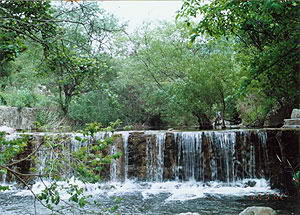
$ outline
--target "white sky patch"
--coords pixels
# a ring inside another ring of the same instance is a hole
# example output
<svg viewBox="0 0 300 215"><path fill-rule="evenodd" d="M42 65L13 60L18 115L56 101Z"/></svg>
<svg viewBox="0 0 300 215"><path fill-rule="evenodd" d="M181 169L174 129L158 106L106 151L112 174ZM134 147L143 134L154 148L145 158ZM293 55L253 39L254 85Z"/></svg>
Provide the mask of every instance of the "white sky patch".
<svg viewBox="0 0 300 215"><path fill-rule="evenodd" d="M101 6L108 12L115 15L121 22L121 23L128 22L128 26L127 30L130 32L134 31L137 27L141 26L145 22L152 22L156 23L160 21L170 21L175 20L176 12L180 9L182 5L182 1L104 1L100 2Z"/></svg>

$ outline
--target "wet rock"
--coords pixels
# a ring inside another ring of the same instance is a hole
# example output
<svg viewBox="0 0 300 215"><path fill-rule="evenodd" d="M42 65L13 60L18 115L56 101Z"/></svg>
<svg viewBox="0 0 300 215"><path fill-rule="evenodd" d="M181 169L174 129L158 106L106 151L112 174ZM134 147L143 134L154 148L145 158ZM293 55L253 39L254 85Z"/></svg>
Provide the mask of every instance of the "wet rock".
<svg viewBox="0 0 300 215"><path fill-rule="evenodd" d="M128 139L128 177L131 178L137 178L142 180L146 180L147 174L147 144L146 135L144 135L144 132L134 132L132 133L131 133Z"/></svg>
<svg viewBox="0 0 300 215"><path fill-rule="evenodd" d="M300 126L300 118L295 118L291 119L285 119L284 122L284 127L286 127L290 125L295 126L296 125Z"/></svg>
<svg viewBox="0 0 300 215"><path fill-rule="evenodd" d="M207 181L211 181L211 164L210 166L211 161L210 159L212 156L212 151L211 142L209 138L207 136L203 135L203 160L204 176L204 180Z"/></svg>
<svg viewBox="0 0 300 215"><path fill-rule="evenodd" d="M249 181L245 183L245 187L254 187L256 185L256 181Z"/></svg>
<svg viewBox="0 0 300 215"><path fill-rule="evenodd" d="M296 191L292 181L292 177L290 166L295 167L299 164L300 160L300 155L299 157L300 149L300 144L299 140L300 136L300 131L295 130L291 130L277 131L269 131L268 136L267 143L269 155L269 167L270 173L269 175L271 188L274 189L274 188L279 189L284 193L288 193L289 195L293 195Z"/></svg>
<svg viewBox="0 0 300 215"><path fill-rule="evenodd" d="M176 142L172 133L168 133L167 132L165 141L164 160L164 170L163 175L164 173L164 179L169 180L174 180L175 178L176 161L178 153L178 147Z"/></svg>
<svg viewBox="0 0 300 215"><path fill-rule="evenodd" d="M120 180L125 180L125 156L121 156L115 160L116 164L116 178ZM118 134L119 135L114 135L115 153L119 152L123 153L124 151L124 145L122 135Z"/></svg>
<svg viewBox="0 0 300 215"><path fill-rule="evenodd" d="M252 206L247 208L238 215L275 215L277 214L276 211L269 207L262 207Z"/></svg>

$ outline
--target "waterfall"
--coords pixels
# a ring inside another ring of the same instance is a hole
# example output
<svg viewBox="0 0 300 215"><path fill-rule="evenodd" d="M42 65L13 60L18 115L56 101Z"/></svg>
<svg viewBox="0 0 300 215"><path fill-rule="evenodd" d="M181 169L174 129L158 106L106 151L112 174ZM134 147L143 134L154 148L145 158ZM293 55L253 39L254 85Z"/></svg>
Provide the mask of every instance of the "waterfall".
<svg viewBox="0 0 300 215"><path fill-rule="evenodd" d="M146 151L128 152L124 146L126 157L132 157L131 153L139 153L146 161L146 166L141 166L143 162L138 160L129 167L127 162L125 165L126 173L130 168L139 169L147 169L145 176L147 180L154 181L176 180L183 181L222 181L228 183L247 178L265 177L261 174L257 175L258 172L264 173L268 171L268 155L266 142L267 138L266 132L257 130L233 130L231 131L213 131L191 132L183 132L149 131L140 134L141 138L145 136ZM135 143L127 141L131 134L128 132L127 137L126 145ZM133 174L126 174L126 179L134 177ZM260 157L258 162L255 160ZM259 162L263 161L263 165Z"/></svg>
<svg viewBox="0 0 300 215"><path fill-rule="evenodd" d="M176 179L201 181L210 180L221 180L229 183L235 180L234 158L235 150L236 136L234 132L176 132L174 138L178 146L178 155L176 171Z"/></svg>
<svg viewBox="0 0 300 215"><path fill-rule="evenodd" d="M174 135L175 142L177 142L178 146L178 156L176 170L177 170L175 174L176 174L175 179L179 179L181 174L183 179L188 180L192 180L201 179L202 176L203 178L203 169L199 168L201 164L202 144L201 146L202 140L202 136L201 138L202 133L196 132L175 132Z"/></svg>
<svg viewBox="0 0 300 215"><path fill-rule="evenodd" d="M124 171L124 175L125 181L128 177L128 142L129 134L131 133L124 131L126 132L122 132L122 136L124 145L123 147L124 149L123 155L124 153L124 161L125 159L124 168L125 168Z"/></svg>
<svg viewBox="0 0 300 215"><path fill-rule="evenodd" d="M263 178L267 176L269 171L269 160L267 142L267 132L263 130L227 130L223 131L173 131L122 131L113 133L105 132L101 132L97 133L96 138L102 140L113 135L120 135L119 141L110 146L110 153L122 152L122 157L111 162L108 172L109 176L105 175L103 179L114 181L121 181L134 178L140 180L154 181L158 182L167 181L198 181L202 182L215 181L221 181L228 184L240 180L248 178ZM48 160L54 159L53 154L42 147L37 153L38 161L35 165L41 175L42 174ZM75 136L80 136L80 134L64 134L69 136L69 141L64 141L65 150L74 151L88 143L81 142L76 140ZM72 176L72 170L66 170L65 175ZM6 175L0 175L3 183L6 179ZM57 134L52 136L55 140ZM71 157L68 162L72 162Z"/></svg>
<svg viewBox="0 0 300 215"><path fill-rule="evenodd" d="M146 135L148 135L146 139L147 147L146 153L147 157L147 178L148 180L157 181L161 181L163 180L164 160L164 154L165 132L153 132L149 131L151 132L145 132Z"/></svg>
<svg viewBox="0 0 300 215"><path fill-rule="evenodd" d="M113 159L111 162L110 169L110 180L112 181L116 181L117 179L117 161ZM115 154L117 152L116 147L116 146L114 143L111 147L110 153L113 154Z"/></svg>
<svg viewBox="0 0 300 215"><path fill-rule="evenodd" d="M162 181L163 179L163 172L164 156L163 157L165 138L165 133L160 133L156 135L156 143L157 153L156 158L157 156L157 161L156 178L155 176L156 181Z"/></svg>

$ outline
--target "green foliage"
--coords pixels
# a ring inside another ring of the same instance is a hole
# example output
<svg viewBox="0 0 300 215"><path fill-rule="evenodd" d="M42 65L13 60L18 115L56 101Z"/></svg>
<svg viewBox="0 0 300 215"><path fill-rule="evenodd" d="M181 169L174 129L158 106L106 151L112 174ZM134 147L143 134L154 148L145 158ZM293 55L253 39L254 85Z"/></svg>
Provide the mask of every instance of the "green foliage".
<svg viewBox="0 0 300 215"><path fill-rule="evenodd" d="M6 104L10 106L22 108L23 107L33 107L36 105L38 98L37 98L38 96L32 93L30 90L26 89L19 89L21 90L17 90L11 91L7 93L2 93L1 96L4 100Z"/></svg>
<svg viewBox="0 0 300 215"><path fill-rule="evenodd" d="M17 155L22 152L27 145L28 140L28 136L24 135L23 137L11 140L6 140L5 137L5 132L0 132L0 146L1 150L0 159L0 165L4 165Z"/></svg>
<svg viewBox="0 0 300 215"><path fill-rule="evenodd" d="M114 143L115 136L107 137L103 140L98 139L96 133L100 131L110 132L114 132L115 128L120 125L121 122L118 120L111 123L109 127L104 127L98 123L89 123L81 132L84 136L76 136L75 139L77 141L78 147L75 151L70 152L69 148L70 146L66 143L71 140L66 137L62 136L58 136L53 139L49 137L46 141L46 147L50 150L57 154L56 157L60 159L51 159L47 161L47 165L43 171L53 179L62 180L65 176L61 173L65 172L69 172L72 168L72 174L77 178L84 182L95 183L100 181L100 176L107 166L107 164L110 164L112 159L116 159L121 156L120 152L115 154L111 155L108 147ZM73 162L69 163L70 159Z"/></svg>
<svg viewBox="0 0 300 215"><path fill-rule="evenodd" d="M3 33L3 31L0 35L1 36L0 41L0 47L1 51L0 60L2 62L6 61L10 61L14 59L16 57L23 51L25 50L25 46L23 42L19 39L16 38L14 41L11 38L17 37L17 34L11 32L7 33Z"/></svg>
<svg viewBox="0 0 300 215"><path fill-rule="evenodd" d="M60 194L63 190L69 194L68 201L77 205L81 208L89 204L91 204L90 199L91 196L85 194L84 190L77 185L75 185L64 175L61 173L72 170L72 175L85 183L96 183L101 180L100 176L101 172L105 169L107 164L110 164L112 159L117 159L121 156L121 152L111 155L108 149L109 146L114 143L114 136L110 137L106 137L103 141L97 138L97 132L102 131L107 131L114 132L115 128L121 124L120 120L110 123L110 126L107 128L98 123L89 123L81 132L84 136L76 136L75 139L80 146L75 150L71 152L68 147L63 141L71 141L62 137L58 137L54 139L48 139L45 146L54 153L56 158L47 161L44 171L54 181L50 186L46 187L38 197L44 202L49 209L53 209L62 201ZM67 182L67 185L58 185L59 180ZM114 206L111 210L116 211L118 206Z"/></svg>
<svg viewBox="0 0 300 215"><path fill-rule="evenodd" d="M0 192L3 191L9 190L9 186L6 186L0 185Z"/></svg>
<svg viewBox="0 0 300 215"><path fill-rule="evenodd" d="M115 18L99 8L97 4L83 2L78 4L64 3L57 7L51 7L49 1L37 2L16 2L9 4L5 1L0 1L0 16L4 19L0 26L0 37L3 36L0 46L5 62L1 60L1 67L0 72L2 92L1 93L1 104L22 107L31 107L50 106L53 110L57 105L61 109L60 113L66 117L68 113L70 104L74 97L79 97L85 94L98 89L104 89L104 83L111 75L110 62L110 58L106 53L111 41L106 39L112 36L112 32L120 30ZM47 123L48 119L43 119L43 124ZM47 118L46 113L40 118ZM84 119L83 124L90 121ZM106 120L106 125L111 120ZM106 45L106 50L102 49Z"/></svg>
<svg viewBox="0 0 300 215"><path fill-rule="evenodd" d="M83 194L84 192L83 188L79 188L78 185L68 184L67 186L63 186L59 185L55 182L52 182L50 186L45 188L42 192L42 193L38 195L39 200L44 201L49 209L53 209L54 205L58 205L61 201L61 197L59 192L62 190L66 190L66 192L70 195L69 200L71 202L78 204L79 207L82 208L90 202L86 199L90 196L86 196Z"/></svg>
<svg viewBox="0 0 300 215"><path fill-rule="evenodd" d="M131 125L128 125L122 128L124 129L121 130L129 131L134 129L135 128Z"/></svg>
<svg viewBox="0 0 300 215"><path fill-rule="evenodd" d="M73 97L98 89L101 87L100 79L103 74L103 71L108 68L107 64L96 59L91 58L88 56L80 56L75 52L69 50L64 46L58 46L59 54L57 54L57 50L53 55L49 55L45 62L46 70L41 74L47 77L51 77L50 84L52 92L58 95L58 102L60 105L62 110L66 115L68 112L70 103Z"/></svg>
<svg viewBox="0 0 300 215"><path fill-rule="evenodd" d="M234 58L233 41L228 41L221 39L217 41L197 42L194 47L190 46L188 37L182 24L173 25L169 23L165 23L153 29L142 29L136 35L134 34L130 37L130 41L135 48L132 54L126 53L120 64L122 65L122 71L116 81L119 103L123 105L124 109L119 111L129 118L124 120L132 124L137 121L149 124L153 126L160 126L166 124L189 126L197 124L201 127L205 127L205 121L209 124L214 117L217 111L227 114L228 118L232 118L226 108L235 100L226 98L233 97L238 84L239 74L239 66L235 63ZM231 105L231 109L235 106Z"/></svg>
<svg viewBox="0 0 300 215"><path fill-rule="evenodd" d="M275 108L271 106L278 103L279 109L289 109L297 104L299 80L297 70L299 66L298 21L299 2L271 0L266 1L256 0L251 1L221 0L206 1L194 0L185 0L176 24L162 23L157 26L146 24L132 34L124 34L118 20L103 10L96 3L82 2L77 3L63 2L51 5L49 1L35 2L29 1L8 3L0 0L0 16L3 21L0 25L0 104L21 107L39 107L38 122L44 127L58 127L62 124L53 121L64 122L78 127L96 121L108 126L109 122L119 118L127 125L131 124L135 127L192 126L198 124L201 128L210 125L215 119L216 113L220 112L223 118L239 123L241 116L247 125L262 125L268 113Z"/></svg>
<svg viewBox="0 0 300 215"><path fill-rule="evenodd" d="M71 102L69 110L69 117L74 121L75 121L77 126L82 126L88 123L94 122L96 121L101 123L107 127L111 121L117 120L119 116L118 107L115 101L117 99L112 96L114 95L109 96L110 92L94 91L96 92L91 92L77 97Z"/></svg>
<svg viewBox="0 0 300 215"><path fill-rule="evenodd" d="M38 195L38 198L45 201L48 208L52 208L51 204L53 204L58 205L60 201L60 196L58 191L57 190L58 185L55 182L51 184L50 187L46 187L42 192L42 193Z"/></svg>
<svg viewBox="0 0 300 215"><path fill-rule="evenodd" d="M28 143L28 136L24 135L20 138L15 139L11 140L8 140L5 138L6 134L5 132L0 132L0 151L1 149L0 158L0 175L5 174L7 174L8 170L5 168L4 168L8 163L12 161L12 159L16 157L18 155L24 150ZM6 186L0 185L0 192L3 191L11 189L8 187L10 186Z"/></svg>
<svg viewBox="0 0 300 215"><path fill-rule="evenodd" d="M283 107L292 107L297 104L299 95L299 78L297 69L299 64L299 21L297 17L299 16L299 1L292 1L270 0L266 1L256 0L251 1L221 0L216 0L204 2L197 0L185 0L179 16L185 18L193 41L200 35L209 35L215 38L219 38L223 36L230 38L234 38L238 43L237 50L245 77L240 89L240 93L244 95L247 94L251 97L252 86L252 80L256 81L255 88L259 87L262 100L268 100L267 105L275 100ZM268 109L268 106L259 107L261 115L266 115L264 109ZM197 17L201 17L198 22L194 21L191 17Z"/></svg>
<svg viewBox="0 0 300 215"><path fill-rule="evenodd" d="M1 52L0 59L1 64L6 61L11 61L21 53L26 47L23 39L29 38L46 46L45 40L55 35L55 25L47 21L52 18L51 14L52 14L49 1L16 1L12 2L4 1L0 1L0 16L2 21L0 27L0 54Z"/></svg>
<svg viewBox="0 0 300 215"><path fill-rule="evenodd" d="M105 88L103 82L105 82L111 71L110 65L110 58L103 49L94 50L95 44L101 46L106 45L107 37L109 36L108 32L117 31L118 29L117 21L112 17L100 10L97 4L84 2L77 5L72 5L72 10L68 12L68 5L62 5L62 8L57 8L56 14L61 14L61 19L69 21L60 23L60 27L64 29L60 34L60 39L52 43L50 49L47 49L46 58L39 73L43 77L47 77L49 81L45 83L56 97L58 104L66 117L69 112L69 107L71 102L75 97L97 90ZM98 15L102 12L102 16ZM60 10L66 10L67 12ZM97 35L103 35L100 37Z"/></svg>
<svg viewBox="0 0 300 215"><path fill-rule="evenodd" d="M241 115L242 120L243 118L243 123L248 126L254 126L259 127L263 126L265 120L267 115L271 110L275 103L275 99L271 98L265 99L266 97L261 90L259 86L258 86L254 84L258 82L256 81L252 81L251 86L251 92L250 89L248 90L249 94L241 97L238 102L237 107Z"/></svg>

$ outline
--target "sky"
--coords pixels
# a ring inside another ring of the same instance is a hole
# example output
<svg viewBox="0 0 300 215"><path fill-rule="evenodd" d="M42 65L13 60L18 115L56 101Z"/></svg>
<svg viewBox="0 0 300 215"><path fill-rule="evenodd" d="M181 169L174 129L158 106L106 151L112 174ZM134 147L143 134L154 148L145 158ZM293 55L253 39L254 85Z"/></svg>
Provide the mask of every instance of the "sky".
<svg viewBox="0 0 300 215"><path fill-rule="evenodd" d="M141 1L101 1L100 3L104 9L118 17L122 23L128 20L128 28L127 30L132 32L144 22L157 22L162 20L166 20L170 21L175 20L176 11L180 9L182 2L180 1L145 1L139 0Z"/></svg>

